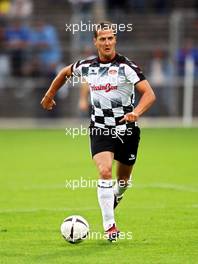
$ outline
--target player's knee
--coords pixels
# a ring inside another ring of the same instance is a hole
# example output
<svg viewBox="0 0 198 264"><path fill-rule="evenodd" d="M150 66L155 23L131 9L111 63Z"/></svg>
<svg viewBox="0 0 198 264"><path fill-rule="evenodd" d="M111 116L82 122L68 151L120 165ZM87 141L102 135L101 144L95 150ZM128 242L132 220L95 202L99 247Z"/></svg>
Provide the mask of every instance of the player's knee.
<svg viewBox="0 0 198 264"><path fill-rule="evenodd" d="M100 174L100 178L103 179L111 179L112 177L112 175L111 168L107 166L100 166L99 170Z"/></svg>

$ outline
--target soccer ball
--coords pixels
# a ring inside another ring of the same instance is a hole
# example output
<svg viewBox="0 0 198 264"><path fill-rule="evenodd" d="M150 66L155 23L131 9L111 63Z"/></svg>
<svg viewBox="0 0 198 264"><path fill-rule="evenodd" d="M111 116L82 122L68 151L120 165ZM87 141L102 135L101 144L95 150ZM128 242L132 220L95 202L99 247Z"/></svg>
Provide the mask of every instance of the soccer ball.
<svg viewBox="0 0 198 264"><path fill-rule="evenodd" d="M73 215L66 218L61 225L61 233L64 239L69 242L72 243L77 243L81 242L87 238L89 231L89 225L87 221L81 216L77 215Z"/></svg>

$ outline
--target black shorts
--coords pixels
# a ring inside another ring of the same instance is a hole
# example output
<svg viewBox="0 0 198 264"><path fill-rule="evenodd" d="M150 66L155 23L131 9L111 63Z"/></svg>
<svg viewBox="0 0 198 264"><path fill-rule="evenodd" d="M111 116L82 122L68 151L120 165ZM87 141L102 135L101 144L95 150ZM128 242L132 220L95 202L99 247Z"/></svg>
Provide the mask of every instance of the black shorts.
<svg viewBox="0 0 198 264"><path fill-rule="evenodd" d="M116 132L115 128L106 128L104 129L96 127L89 127L90 137L90 145L91 149L92 157L98 153L105 151L109 151L114 153L114 159L124 164L128 165L132 165L134 164L136 160L138 147L140 138L140 131L139 127L134 125L134 123L132 123L127 125L127 130L125 131Z"/></svg>

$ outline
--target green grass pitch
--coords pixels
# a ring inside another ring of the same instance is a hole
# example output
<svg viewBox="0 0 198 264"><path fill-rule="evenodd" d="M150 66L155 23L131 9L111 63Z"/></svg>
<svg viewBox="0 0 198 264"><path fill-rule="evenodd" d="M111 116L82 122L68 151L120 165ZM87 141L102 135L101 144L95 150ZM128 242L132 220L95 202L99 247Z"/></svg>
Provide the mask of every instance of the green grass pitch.
<svg viewBox="0 0 198 264"><path fill-rule="evenodd" d="M138 158L134 172L134 186L128 190L122 202L116 210L117 225L122 232L132 232L132 239L121 239L116 243L110 243L102 239L89 239L79 244L73 245L64 241L60 234L60 224L65 217L74 214L79 214L86 218L90 225L91 231L103 232L100 212L95 188L66 188L66 180L88 179L93 180L97 178L97 172L90 157L88 137L84 136L73 138L65 135L64 130L0 130L0 264L20 264L43 263L47 264L84 263L118 264L123 263L146 264L173 264L194 264L198 263L198 129L171 129L142 129L140 146Z"/></svg>

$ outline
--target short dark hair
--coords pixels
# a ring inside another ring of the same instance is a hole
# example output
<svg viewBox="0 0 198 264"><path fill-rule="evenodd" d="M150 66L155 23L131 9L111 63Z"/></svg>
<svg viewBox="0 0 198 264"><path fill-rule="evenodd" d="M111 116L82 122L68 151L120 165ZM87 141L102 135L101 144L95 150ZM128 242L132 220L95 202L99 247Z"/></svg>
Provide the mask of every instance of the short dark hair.
<svg viewBox="0 0 198 264"><path fill-rule="evenodd" d="M98 31L101 30L113 30L114 35L116 35L116 28L115 24L111 23L113 22L108 21L105 21L101 22L95 25L94 36L96 39L98 35Z"/></svg>

